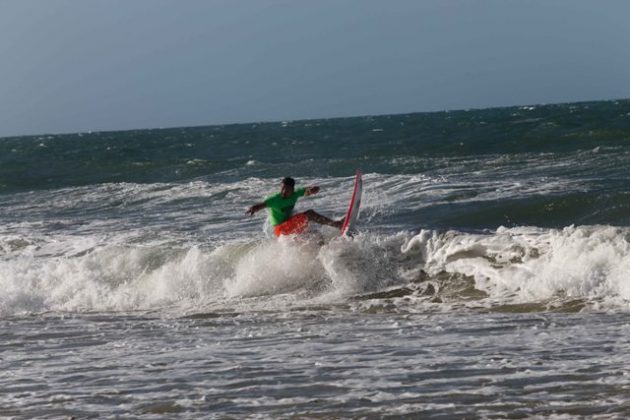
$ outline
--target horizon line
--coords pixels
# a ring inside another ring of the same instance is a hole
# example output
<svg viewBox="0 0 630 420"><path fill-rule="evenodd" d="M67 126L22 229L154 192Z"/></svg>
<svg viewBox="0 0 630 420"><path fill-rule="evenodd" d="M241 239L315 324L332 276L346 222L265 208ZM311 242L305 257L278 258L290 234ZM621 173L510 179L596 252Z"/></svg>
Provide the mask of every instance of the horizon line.
<svg viewBox="0 0 630 420"><path fill-rule="evenodd" d="M589 100L583 100L571 102L564 101L558 102L527 104L507 105L503 105L484 107L473 107L427 111L421 111L401 112L377 114L365 114L346 116L317 117L309 118L285 119L276 119L238 122L216 123L188 125L177 125L165 127L153 127L118 129L104 129L68 132L49 132L34 134L0 135L0 140L22 138L49 136L62 136L102 134L107 133L120 133L138 131L151 131L170 130L190 128L192 129L199 128L222 127L240 125L263 124L279 124L291 122L300 122L330 120L356 118L379 117L395 116L419 114L433 114L455 112L465 112L496 109L511 108L554 106L574 104L581 104L607 102L630 101L630 97L628 98L597 99Z"/></svg>

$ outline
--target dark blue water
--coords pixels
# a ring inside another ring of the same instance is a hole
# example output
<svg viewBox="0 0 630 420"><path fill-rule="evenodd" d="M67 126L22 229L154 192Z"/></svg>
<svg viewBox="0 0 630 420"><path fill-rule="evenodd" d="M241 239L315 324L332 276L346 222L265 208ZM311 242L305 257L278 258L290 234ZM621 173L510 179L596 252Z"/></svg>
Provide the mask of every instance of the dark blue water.
<svg viewBox="0 0 630 420"><path fill-rule="evenodd" d="M125 182L132 183L187 182L193 180L236 183L247 178L273 179L285 176L323 178L349 176L357 166L367 174L442 177L454 180L453 192L433 206L393 215L400 225L411 227L493 228L499 225L531 225L555 227L573 224L599 224L628 225L630 221L629 181L630 137L630 101L602 102L401 115L186 128L12 138L0 139L0 192L6 195L20 192ZM498 194L496 199L474 200L498 184L510 183L526 185L537 192L523 195L518 187L513 194ZM565 184L562 188L545 188L547 184Z"/></svg>

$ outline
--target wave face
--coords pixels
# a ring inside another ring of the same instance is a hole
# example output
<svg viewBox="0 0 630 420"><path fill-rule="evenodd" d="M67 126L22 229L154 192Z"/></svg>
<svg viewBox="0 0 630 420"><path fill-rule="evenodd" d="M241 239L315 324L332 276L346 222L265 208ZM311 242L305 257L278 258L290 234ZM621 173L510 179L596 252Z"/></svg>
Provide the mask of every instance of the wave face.
<svg viewBox="0 0 630 420"><path fill-rule="evenodd" d="M4 316L40 312L139 311L188 312L286 309L307 305L339 305L352 308L410 313L437 310L544 311L627 310L630 299L630 242L630 101L604 102L356 118L0 139L0 288L0 313ZM320 184L322 193L300 201L298 209L311 208L335 218L344 215L355 167L363 169L365 185L359 235L352 240L341 239L326 227L305 238L271 240L263 216L245 217L243 209L277 190L280 177L291 175L304 185Z"/></svg>

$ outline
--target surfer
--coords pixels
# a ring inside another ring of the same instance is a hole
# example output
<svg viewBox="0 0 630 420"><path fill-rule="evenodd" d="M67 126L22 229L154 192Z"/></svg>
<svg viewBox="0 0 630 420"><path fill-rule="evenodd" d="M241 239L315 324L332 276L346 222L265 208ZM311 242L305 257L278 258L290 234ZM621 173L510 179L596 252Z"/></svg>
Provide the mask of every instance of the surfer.
<svg viewBox="0 0 630 420"><path fill-rule="evenodd" d="M335 221L317 213L311 209L301 213L292 214L296 202L302 196L306 197L318 193L320 189L318 186L302 187L295 188L295 179L286 176L282 181L280 192L267 197L263 202L251 206L246 212L250 216L267 207L270 224L274 227L274 234L277 236L301 233L305 231L310 221L340 229L343 224L343 220Z"/></svg>

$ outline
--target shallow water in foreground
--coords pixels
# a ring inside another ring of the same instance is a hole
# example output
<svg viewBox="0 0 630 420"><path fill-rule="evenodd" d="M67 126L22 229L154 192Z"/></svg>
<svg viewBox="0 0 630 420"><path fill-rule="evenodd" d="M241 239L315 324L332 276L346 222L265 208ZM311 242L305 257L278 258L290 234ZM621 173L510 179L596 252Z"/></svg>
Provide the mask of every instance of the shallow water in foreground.
<svg viewBox="0 0 630 420"><path fill-rule="evenodd" d="M556 417L623 418L629 416L630 368L626 360L630 350L630 327L627 316L611 314L523 313L501 314L481 312L411 314L362 312L343 307L297 309L289 312L223 313L200 313L171 320L136 314L54 314L2 321L3 377L0 381L1 415L36 418L62 416L89 417L105 413L126 418L173 416L180 418L219 417L344 417L412 415L427 418L497 418ZM19 331L10 332L14 323L20 323Z"/></svg>

